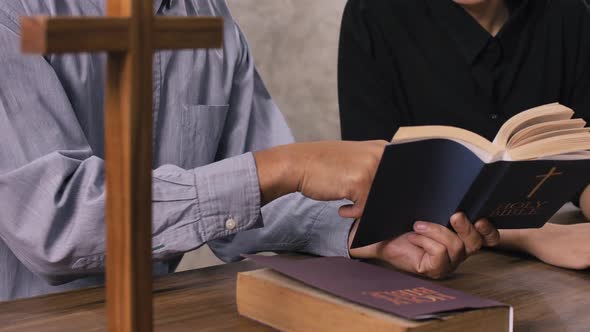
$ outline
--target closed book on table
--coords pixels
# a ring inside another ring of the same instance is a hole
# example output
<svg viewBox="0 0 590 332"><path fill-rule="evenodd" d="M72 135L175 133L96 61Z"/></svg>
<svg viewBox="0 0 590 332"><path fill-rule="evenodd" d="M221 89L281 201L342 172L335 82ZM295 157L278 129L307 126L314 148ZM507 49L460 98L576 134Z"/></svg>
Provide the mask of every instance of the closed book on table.
<svg viewBox="0 0 590 332"><path fill-rule="evenodd" d="M247 256L270 268L238 274L237 291L238 312L242 315L282 331L386 331L390 332L405 331L419 332L434 331L471 331L492 332L512 331L512 307L493 301L480 298L381 267L343 258L317 258L297 260L275 256L271 257Z"/></svg>
<svg viewBox="0 0 590 332"><path fill-rule="evenodd" d="M503 125L493 142L466 130L443 126L400 127L391 144L386 147L372 186L352 247L357 248L388 239L412 230L413 223L417 221L427 221L449 226L450 217L456 212L461 211L473 222L486 217L499 229L539 228L560 208L590 183L590 130L583 119L575 119L573 110L559 104L549 104L517 114Z"/></svg>

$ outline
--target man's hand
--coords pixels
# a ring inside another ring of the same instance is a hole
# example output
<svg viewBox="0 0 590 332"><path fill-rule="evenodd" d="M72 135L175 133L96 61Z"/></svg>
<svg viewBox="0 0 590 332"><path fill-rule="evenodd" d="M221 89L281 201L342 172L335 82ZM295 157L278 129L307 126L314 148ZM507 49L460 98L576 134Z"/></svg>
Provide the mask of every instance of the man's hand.
<svg viewBox="0 0 590 332"><path fill-rule="evenodd" d="M539 229L501 230L502 239L500 245L503 248L519 250L528 253L549 264L565 268L576 269L590 269L590 223L585 223L570 225L561 225L548 223Z"/></svg>
<svg viewBox="0 0 590 332"><path fill-rule="evenodd" d="M305 196L312 199L326 201L346 199L352 201L354 205L342 207L339 212L342 217L349 218L358 218L362 215L369 191L386 145L387 141L347 142L332 142L301 143L281 146L255 153L263 205L283 195L295 192L300 192Z"/></svg>
<svg viewBox="0 0 590 332"><path fill-rule="evenodd" d="M491 223L485 219L479 220L474 226L461 212L451 216L451 224L456 233L445 227L438 224L418 221L414 225L414 232L404 234L396 238L365 247L350 250L351 257L358 258L372 258L382 260L402 270L436 279L443 278L456 269L460 263L476 252L483 246L496 246L499 242L499 233ZM359 222L354 225L349 238L349 245L351 244Z"/></svg>

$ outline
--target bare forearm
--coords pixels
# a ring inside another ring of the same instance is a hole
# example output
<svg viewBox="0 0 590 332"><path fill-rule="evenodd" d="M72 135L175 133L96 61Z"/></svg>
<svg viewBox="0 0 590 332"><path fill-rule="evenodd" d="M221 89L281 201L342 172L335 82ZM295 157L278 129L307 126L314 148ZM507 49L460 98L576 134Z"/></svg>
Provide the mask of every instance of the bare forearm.
<svg viewBox="0 0 590 332"><path fill-rule="evenodd" d="M322 201L331 201L345 199L352 201L353 205L340 208L340 216L347 218L356 218L361 216L366 198L387 142L383 141L351 142L328 141L293 144L281 146L254 153L256 163L261 195L261 201L263 205L289 193L298 192L311 199Z"/></svg>
<svg viewBox="0 0 590 332"><path fill-rule="evenodd" d="M590 247L587 240L590 235L590 224L585 223L570 225L560 225L548 223L540 229L516 230L501 230L501 247L525 252L534 256L545 262L556 266L574 269L587 269L590 265Z"/></svg>

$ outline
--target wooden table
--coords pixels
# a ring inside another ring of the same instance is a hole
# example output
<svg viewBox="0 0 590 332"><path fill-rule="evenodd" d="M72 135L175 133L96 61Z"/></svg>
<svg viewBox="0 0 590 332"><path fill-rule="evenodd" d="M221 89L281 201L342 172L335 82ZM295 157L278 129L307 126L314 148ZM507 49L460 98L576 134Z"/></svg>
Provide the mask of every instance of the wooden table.
<svg viewBox="0 0 590 332"><path fill-rule="evenodd" d="M516 331L588 331L590 327L590 271L577 272L552 267L523 256L498 252L485 251L467 260L450 279L440 282L446 286L514 305ZM235 303L235 284L237 272L255 269L256 265L250 261L175 274L156 280L154 293L155 327L157 331L270 331L270 329L247 319L241 318L237 313ZM0 331L102 331L106 328L103 287L89 289L12 302L0 303ZM579 213L567 211L560 214L558 222L569 222L579 220Z"/></svg>

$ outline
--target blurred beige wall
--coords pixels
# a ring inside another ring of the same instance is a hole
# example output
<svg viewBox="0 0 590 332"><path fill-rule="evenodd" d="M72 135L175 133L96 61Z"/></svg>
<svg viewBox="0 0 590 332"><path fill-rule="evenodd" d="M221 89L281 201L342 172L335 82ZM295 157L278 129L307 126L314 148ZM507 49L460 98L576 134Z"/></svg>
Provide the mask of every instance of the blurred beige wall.
<svg viewBox="0 0 590 332"><path fill-rule="evenodd" d="M257 66L275 101L286 116L289 124L298 140L340 139L337 97L337 54L340 23L345 0L228 0L235 18L245 34L252 49Z"/></svg>
<svg viewBox="0 0 590 332"><path fill-rule="evenodd" d="M234 16L249 41L258 69L275 101L285 116L298 141L336 139L340 138L337 96L337 54L340 23L343 10L346 0L228 0ZM222 263L212 255L208 248L204 247L185 256L178 270L192 269Z"/></svg>

